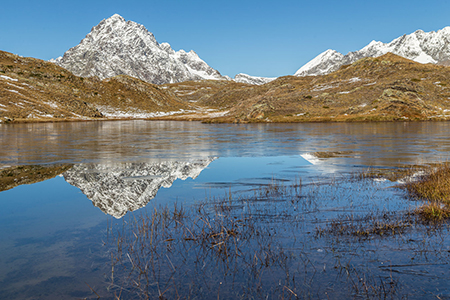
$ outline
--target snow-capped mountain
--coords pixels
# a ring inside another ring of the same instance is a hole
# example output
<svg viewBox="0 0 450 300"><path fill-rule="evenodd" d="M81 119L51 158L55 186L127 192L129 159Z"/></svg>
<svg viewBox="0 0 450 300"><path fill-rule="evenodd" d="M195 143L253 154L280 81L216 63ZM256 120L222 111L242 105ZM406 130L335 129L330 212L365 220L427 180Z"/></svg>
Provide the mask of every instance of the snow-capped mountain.
<svg viewBox="0 0 450 300"><path fill-rule="evenodd" d="M244 83L255 85L262 85L266 83L270 82L276 79L276 77L271 78L265 77L261 77L253 76L242 73L235 75L234 80L235 82Z"/></svg>
<svg viewBox="0 0 450 300"><path fill-rule="evenodd" d="M184 50L174 51L168 43L158 43L152 33L147 30L144 26L131 21L126 21L121 15L116 14L111 17L102 21L92 29L78 45L68 50L63 56L50 61L67 69L78 76L87 77L96 76L102 79L124 74L149 82L157 84L180 82L190 80L213 79L227 79L216 70L212 68L197 55L194 51L186 52Z"/></svg>
<svg viewBox="0 0 450 300"><path fill-rule="evenodd" d="M94 206L98 207L105 213L120 219L129 211L133 211L145 206L150 200L154 198L161 187L170 188L176 179L180 179L184 180L190 177L194 179L216 158L206 158L183 162L179 161L171 161L155 163L127 163L105 164L79 164L62 174L66 181L70 184L77 187L93 202Z"/></svg>
<svg viewBox="0 0 450 300"><path fill-rule="evenodd" d="M395 54L415 61L421 63L428 63L448 65L450 62L450 27L446 27L436 32L426 32L419 30L411 34L402 36L388 43L373 41L359 51L351 52L345 55L333 50L327 50L300 68L295 74L297 76L314 76L327 74L337 70L343 65L350 64L364 57L377 57L390 52Z"/></svg>

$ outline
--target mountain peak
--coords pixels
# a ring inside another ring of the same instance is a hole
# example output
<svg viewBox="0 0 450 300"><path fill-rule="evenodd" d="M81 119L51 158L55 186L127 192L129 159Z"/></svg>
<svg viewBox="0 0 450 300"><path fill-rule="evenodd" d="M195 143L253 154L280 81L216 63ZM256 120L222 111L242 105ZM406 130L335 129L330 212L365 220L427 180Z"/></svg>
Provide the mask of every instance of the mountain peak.
<svg viewBox="0 0 450 300"><path fill-rule="evenodd" d="M377 41L372 41L366 46L360 50L343 55L333 50L328 50L320 54L298 70L295 75L300 76L323 75L338 70L340 66L350 64L364 57L377 57L385 54L391 52L402 57L421 63L447 64L450 60L450 27L446 27L438 31L426 32L422 30L418 30L408 35L405 34L395 39L389 43L385 43Z"/></svg>
<svg viewBox="0 0 450 300"><path fill-rule="evenodd" d="M112 20L116 20L125 21L125 19L123 17L116 13L116 14L113 15L109 18L108 19Z"/></svg>
<svg viewBox="0 0 450 300"><path fill-rule="evenodd" d="M321 75L334 71L338 68L333 69L334 62L342 60L343 55L342 54L332 49L328 49L320 54L312 60L306 64L295 73L296 76ZM324 63L327 63L327 66L324 66Z"/></svg>
<svg viewBox="0 0 450 300"><path fill-rule="evenodd" d="M159 44L152 33L147 30L144 26L132 21L127 21L117 13L109 18L102 20L97 26L93 27L90 33L76 46L68 50L61 59L51 61L67 69L78 76L85 77L96 76L103 79L123 74L138 78L151 83L160 84L178 82L190 80L213 79L224 79L219 72L209 66L192 51L187 54L183 49L178 52L173 51L168 43Z"/></svg>

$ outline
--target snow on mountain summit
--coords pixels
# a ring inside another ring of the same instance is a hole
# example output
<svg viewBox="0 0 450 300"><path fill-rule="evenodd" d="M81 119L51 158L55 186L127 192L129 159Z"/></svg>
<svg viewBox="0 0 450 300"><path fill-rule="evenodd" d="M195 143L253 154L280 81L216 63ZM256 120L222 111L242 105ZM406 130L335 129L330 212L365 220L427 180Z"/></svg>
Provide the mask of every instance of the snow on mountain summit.
<svg viewBox="0 0 450 300"><path fill-rule="evenodd" d="M373 41L360 50L352 52L344 55L334 50L328 50L320 54L315 58L300 68L295 74L297 76L314 76L327 74L337 70L343 65L350 64L364 57L377 57L390 52L395 54L415 61L421 63L428 63L449 65L450 59L450 27L446 27L436 32L426 32L418 30L408 35L404 35L395 39L389 43L385 43L378 41Z"/></svg>
<svg viewBox="0 0 450 300"><path fill-rule="evenodd" d="M109 18L103 20L95 26L78 45L70 49L62 57L50 61L67 69L78 76L87 77L96 76L102 79L124 74L149 82L156 84L179 82L190 80L213 79L226 79L218 71L210 67L207 63L200 59L194 51L187 52L183 50L174 51L168 43L159 44L153 34L142 25L131 21L127 21L117 13Z"/></svg>

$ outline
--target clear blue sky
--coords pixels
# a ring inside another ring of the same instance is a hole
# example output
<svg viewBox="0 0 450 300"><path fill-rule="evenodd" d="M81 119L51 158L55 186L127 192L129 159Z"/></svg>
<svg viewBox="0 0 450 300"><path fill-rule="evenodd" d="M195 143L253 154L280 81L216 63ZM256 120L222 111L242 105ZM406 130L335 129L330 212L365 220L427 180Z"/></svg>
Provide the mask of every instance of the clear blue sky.
<svg viewBox="0 0 450 300"><path fill-rule="evenodd" d="M258 1L235 0L217 1L181 0L177 1L131 0L94 0L86 1L16 0L2 2L0 7L0 50L47 60L62 55L65 51L79 43L91 29L103 19L118 13L126 19L142 24L153 33L158 41L170 43L173 49L193 50L211 66L225 75L233 76L240 72L258 76L279 76L292 74L305 63L327 49L334 49L344 54L361 48L373 40L388 42L397 37L421 29L425 31L435 31L450 25L450 0L372 1L343 0L305 1L300 0Z"/></svg>

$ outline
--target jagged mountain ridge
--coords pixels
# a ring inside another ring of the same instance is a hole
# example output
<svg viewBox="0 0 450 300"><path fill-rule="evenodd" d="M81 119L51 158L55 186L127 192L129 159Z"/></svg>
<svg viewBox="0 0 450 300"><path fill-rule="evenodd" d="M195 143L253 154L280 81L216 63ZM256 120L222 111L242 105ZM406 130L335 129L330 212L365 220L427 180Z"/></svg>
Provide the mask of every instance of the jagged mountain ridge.
<svg viewBox="0 0 450 300"><path fill-rule="evenodd" d="M345 55L330 49L323 52L303 66L294 74L297 76L315 76L328 74L337 70L342 66L353 63L360 59L367 57L378 57L389 52L415 61L421 63L429 63L445 65L449 65L450 61L450 27L446 27L438 31L426 32L418 30L408 35L404 35L388 43L373 41L360 50L349 53Z"/></svg>
<svg viewBox="0 0 450 300"><path fill-rule="evenodd" d="M111 17L103 20L88 33L84 39L76 46L68 50L63 56L50 61L65 68L78 76L85 77L97 76L102 79L125 74L155 84L173 83L191 80L214 79L228 79L201 59L194 51L186 52L184 50L174 51L168 43L158 43L152 33L147 30L144 26L132 21L126 21L121 15L116 14Z"/></svg>
<svg viewBox="0 0 450 300"><path fill-rule="evenodd" d="M94 206L98 207L105 213L117 218L121 218L129 211L133 211L145 206L150 200L154 198L161 187L169 188L176 179L196 178L216 157L200 159L189 161L171 161L156 163L128 163L106 164L80 164L75 166L63 174L65 180L70 184L77 187L93 202Z"/></svg>

